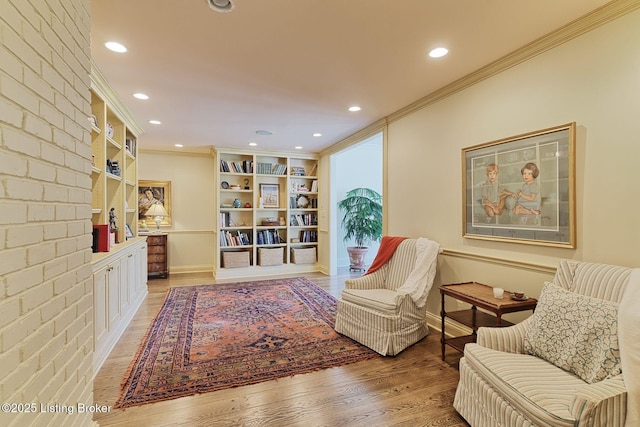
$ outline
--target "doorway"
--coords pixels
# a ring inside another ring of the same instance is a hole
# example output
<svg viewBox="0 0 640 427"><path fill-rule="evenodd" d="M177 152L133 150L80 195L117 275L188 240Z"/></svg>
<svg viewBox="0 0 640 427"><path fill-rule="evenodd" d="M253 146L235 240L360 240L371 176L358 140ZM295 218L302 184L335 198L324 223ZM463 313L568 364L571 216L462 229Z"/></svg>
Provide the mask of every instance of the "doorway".
<svg viewBox="0 0 640 427"><path fill-rule="evenodd" d="M331 247L330 275L337 275L337 269L349 268L349 260L346 246L353 246L353 242L344 242L344 232L341 226L342 217L341 213L337 208L337 203L344 198L346 192L354 188L363 187L369 188L383 195L383 132L379 132L337 153L331 155L331 175L330 216L332 220L330 225ZM373 242L369 245L369 249L366 259L366 265L370 265L378 250L379 242Z"/></svg>

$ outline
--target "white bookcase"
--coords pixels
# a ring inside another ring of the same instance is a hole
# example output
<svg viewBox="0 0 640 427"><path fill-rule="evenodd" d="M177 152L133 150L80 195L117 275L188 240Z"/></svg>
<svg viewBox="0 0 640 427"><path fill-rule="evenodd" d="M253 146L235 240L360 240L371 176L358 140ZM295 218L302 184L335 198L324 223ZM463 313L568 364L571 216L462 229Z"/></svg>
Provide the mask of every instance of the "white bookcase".
<svg viewBox="0 0 640 427"><path fill-rule="evenodd" d="M314 155L301 155L273 152L251 152L226 149L214 149L214 156L218 166L215 185L215 198L217 218L216 237L216 267L214 273L217 278L253 276L291 272L306 272L318 270L317 256L318 252L318 157Z"/></svg>

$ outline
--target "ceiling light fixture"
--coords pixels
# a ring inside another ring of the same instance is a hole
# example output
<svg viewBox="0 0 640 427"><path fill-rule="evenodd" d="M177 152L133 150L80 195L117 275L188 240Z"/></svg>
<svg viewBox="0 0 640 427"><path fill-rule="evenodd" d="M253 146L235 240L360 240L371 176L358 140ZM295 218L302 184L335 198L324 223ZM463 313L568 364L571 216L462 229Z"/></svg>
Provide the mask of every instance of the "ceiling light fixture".
<svg viewBox="0 0 640 427"><path fill-rule="evenodd" d="M304 147L300 146L295 146L294 148L297 150L300 150Z"/></svg>
<svg viewBox="0 0 640 427"><path fill-rule="evenodd" d="M161 124L161 121L157 120L150 120L148 121L150 124L159 125Z"/></svg>
<svg viewBox="0 0 640 427"><path fill-rule="evenodd" d="M183 144L174 144L174 146L178 148L182 148L183 146Z"/></svg>
<svg viewBox="0 0 640 427"><path fill-rule="evenodd" d="M143 93L134 93L133 96L134 97L141 100L148 100L149 98L149 96Z"/></svg>
<svg viewBox="0 0 640 427"><path fill-rule="evenodd" d="M234 6L231 0L205 0L208 6L215 11L225 13L229 12L233 10Z"/></svg>
<svg viewBox="0 0 640 427"><path fill-rule="evenodd" d="M257 143L253 142L249 142L249 146L257 146Z"/></svg>
<svg viewBox="0 0 640 427"><path fill-rule="evenodd" d="M111 41L105 43L105 47L106 47L110 50L118 53L122 53L127 52L127 48L123 45L117 42L113 42Z"/></svg>
<svg viewBox="0 0 640 427"><path fill-rule="evenodd" d="M434 49L433 49L429 52L429 56L432 58L439 58L444 56L448 54L448 49L447 49L443 47L439 47Z"/></svg>
<svg viewBox="0 0 640 427"><path fill-rule="evenodd" d="M361 107L357 106L352 106L347 109L352 112L357 112L361 110Z"/></svg>
<svg viewBox="0 0 640 427"><path fill-rule="evenodd" d="M273 132L268 130L257 130L255 133L259 135L265 136L269 136L273 135Z"/></svg>
<svg viewBox="0 0 640 427"><path fill-rule="evenodd" d="M313 133L313 135L311 136L316 137L320 137L323 135L320 133Z"/></svg>

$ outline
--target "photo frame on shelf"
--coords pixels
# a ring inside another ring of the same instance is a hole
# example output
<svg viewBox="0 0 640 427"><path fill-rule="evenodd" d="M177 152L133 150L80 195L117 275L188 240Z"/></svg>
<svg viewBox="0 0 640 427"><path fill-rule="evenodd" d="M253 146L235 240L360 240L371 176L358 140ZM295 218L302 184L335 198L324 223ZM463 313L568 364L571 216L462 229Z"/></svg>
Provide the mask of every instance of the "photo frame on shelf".
<svg viewBox="0 0 640 427"><path fill-rule="evenodd" d="M559 126L469 147L462 149L462 159L463 237L474 239L501 241L548 246L575 248L575 122Z"/></svg>
<svg viewBox="0 0 640 427"><path fill-rule="evenodd" d="M138 180L138 214L139 226L143 221L147 221L148 225L155 224L154 219L147 216L147 212L153 204L158 204L162 205L167 213L167 215L162 217L160 226L170 226L172 221L171 190L171 181L162 181Z"/></svg>
<svg viewBox="0 0 640 427"><path fill-rule="evenodd" d="M260 207L265 208L279 208L279 184L260 184L260 200L261 202Z"/></svg>
<svg viewBox="0 0 640 427"><path fill-rule="evenodd" d="M129 224L125 224L125 235L127 239L130 238L134 237L133 231L132 230Z"/></svg>

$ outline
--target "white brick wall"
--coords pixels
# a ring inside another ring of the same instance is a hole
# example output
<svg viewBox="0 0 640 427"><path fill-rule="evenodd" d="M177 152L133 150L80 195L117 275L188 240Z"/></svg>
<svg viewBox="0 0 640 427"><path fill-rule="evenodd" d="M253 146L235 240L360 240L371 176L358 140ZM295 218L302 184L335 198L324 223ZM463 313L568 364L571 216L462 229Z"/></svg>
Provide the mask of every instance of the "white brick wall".
<svg viewBox="0 0 640 427"><path fill-rule="evenodd" d="M14 412L0 411L0 426L82 426L95 425L90 413L40 413L40 404L55 405L92 404L93 299L91 286L90 165L91 151L87 117L90 113L89 84L90 60L90 0L0 0L0 404L14 404ZM28 414L25 409L36 409Z"/></svg>

